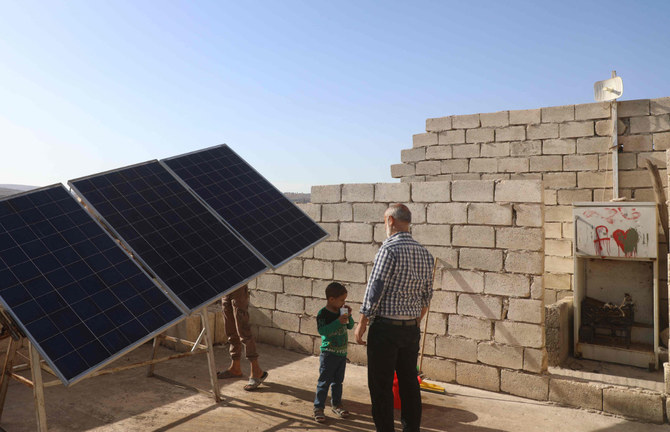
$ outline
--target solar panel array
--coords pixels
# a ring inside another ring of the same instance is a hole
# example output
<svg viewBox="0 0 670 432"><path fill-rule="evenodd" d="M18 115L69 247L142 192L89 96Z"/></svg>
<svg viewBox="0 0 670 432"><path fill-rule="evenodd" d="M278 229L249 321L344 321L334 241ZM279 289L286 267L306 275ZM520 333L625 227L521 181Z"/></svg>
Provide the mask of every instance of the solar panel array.
<svg viewBox="0 0 670 432"><path fill-rule="evenodd" d="M138 258L142 260L190 312L210 303L231 290L247 282L269 268L159 163L154 161L71 181L73 187L129 245Z"/></svg>
<svg viewBox="0 0 670 432"><path fill-rule="evenodd" d="M60 184L0 200L0 304L9 313L63 382L67 385L109 362L177 322L184 315L71 195Z"/></svg>
<svg viewBox="0 0 670 432"><path fill-rule="evenodd" d="M161 161L175 173L205 202L275 267L279 266L327 237L327 233L246 162L226 145L215 147L171 158Z"/></svg>

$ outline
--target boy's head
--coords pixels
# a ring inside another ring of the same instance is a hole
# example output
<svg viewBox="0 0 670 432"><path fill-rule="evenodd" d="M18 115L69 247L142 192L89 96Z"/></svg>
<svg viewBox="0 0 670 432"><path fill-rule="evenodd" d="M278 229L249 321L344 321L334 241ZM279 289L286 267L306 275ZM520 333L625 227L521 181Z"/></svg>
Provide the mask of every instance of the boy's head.
<svg viewBox="0 0 670 432"><path fill-rule="evenodd" d="M344 305L348 293L346 288L341 284L337 282L332 282L326 287L325 292L326 297L329 305L336 309L340 308Z"/></svg>

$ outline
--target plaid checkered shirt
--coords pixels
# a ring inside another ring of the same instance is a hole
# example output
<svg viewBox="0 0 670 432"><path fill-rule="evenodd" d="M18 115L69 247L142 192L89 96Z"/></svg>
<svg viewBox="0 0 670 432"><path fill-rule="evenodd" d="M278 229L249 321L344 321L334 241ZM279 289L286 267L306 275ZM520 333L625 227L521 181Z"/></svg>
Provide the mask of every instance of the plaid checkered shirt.
<svg viewBox="0 0 670 432"><path fill-rule="evenodd" d="M420 317L422 308L428 306L433 294L433 281L432 276L433 258L426 248L413 239L409 232L399 232L391 236L384 241L376 255L373 267L360 311L364 315L369 318L377 316L388 317L405 316L409 318Z"/></svg>

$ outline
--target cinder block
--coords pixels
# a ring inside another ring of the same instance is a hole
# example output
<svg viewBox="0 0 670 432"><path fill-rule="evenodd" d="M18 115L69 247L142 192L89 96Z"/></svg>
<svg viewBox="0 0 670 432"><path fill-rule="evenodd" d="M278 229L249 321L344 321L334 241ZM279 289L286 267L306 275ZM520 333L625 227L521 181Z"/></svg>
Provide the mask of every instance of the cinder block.
<svg viewBox="0 0 670 432"><path fill-rule="evenodd" d="M596 119L611 118L611 110L609 102L597 102L595 103L583 104L575 105L575 120L587 120Z"/></svg>
<svg viewBox="0 0 670 432"><path fill-rule="evenodd" d="M413 147L423 147L433 145L438 145L437 139L438 133L428 132L426 133L417 134L413 135Z"/></svg>
<svg viewBox="0 0 670 432"><path fill-rule="evenodd" d="M356 263L338 262L334 262L334 280L341 281L363 283L367 282L367 275L365 265Z"/></svg>
<svg viewBox="0 0 670 432"><path fill-rule="evenodd" d="M478 346L477 358L479 362L490 365L514 369L521 369L523 365L523 348L489 342L480 342Z"/></svg>
<svg viewBox="0 0 670 432"><path fill-rule="evenodd" d="M532 156L529 158L530 164L530 172L539 172L562 171L563 169L562 156L550 156Z"/></svg>
<svg viewBox="0 0 670 432"><path fill-rule="evenodd" d="M653 142L652 135L648 134L642 135L629 135L623 136L619 138L619 143L623 148L624 152L636 152L651 151L653 148Z"/></svg>
<svg viewBox="0 0 670 432"><path fill-rule="evenodd" d="M510 143L506 142L500 143L482 143L480 146L480 151L481 157L505 157L510 155Z"/></svg>
<svg viewBox="0 0 670 432"><path fill-rule="evenodd" d="M602 153L606 154L609 153L609 148L611 144L611 141L609 137L589 137L585 138L577 138L577 153L580 154Z"/></svg>
<svg viewBox="0 0 670 432"><path fill-rule="evenodd" d="M548 206L557 205L557 191L555 190L549 189L545 189L544 192L544 204Z"/></svg>
<svg viewBox="0 0 670 432"><path fill-rule="evenodd" d="M559 190L557 193L557 203L560 205L571 205L576 202L588 202L592 201L593 197L593 191L590 189L576 189L572 190Z"/></svg>
<svg viewBox="0 0 670 432"><path fill-rule="evenodd" d="M446 225L418 225L412 227L412 235L415 240L424 245L428 245L447 246L451 244L451 237L450 226Z"/></svg>
<svg viewBox="0 0 670 432"><path fill-rule="evenodd" d="M544 270L544 254L541 252L516 252L509 251L505 259L505 270L512 273L524 273L528 274L541 275Z"/></svg>
<svg viewBox="0 0 670 432"><path fill-rule="evenodd" d="M303 313L305 309L303 297L295 296L284 294L278 294L276 300L276 309L280 311L288 312L292 313L299 314Z"/></svg>
<svg viewBox="0 0 670 432"><path fill-rule="evenodd" d="M411 213L411 220L412 224L421 224L426 223L426 215L427 205L423 203L409 203L405 205L407 206ZM443 182L433 182L439 184Z"/></svg>
<svg viewBox="0 0 670 432"><path fill-rule="evenodd" d="M541 203L542 201L543 190L541 181L533 180L503 180L495 184L495 201L512 202L534 202Z"/></svg>
<svg viewBox="0 0 670 432"><path fill-rule="evenodd" d="M264 343L275 346L284 347L284 330L277 328L261 326L258 330L258 342Z"/></svg>
<svg viewBox="0 0 670 432"><path fill-rule="evenodd" d="M443 224L466 223L467 219L467 211L468 205L464 203L434 203L427 206L427 219L428 223Z"/></svg>
<svg viewBox="0 0 670 432"><path fill-rule="evenodd" d="M543 108L541 110L541 117L542 123L556 123L574 120L574 105L567 105L565 106L559 106Z"/></svg>
<svg viewBox="0 0 670 432"><path fill-rule="evenodd" d="M374 197L374 184L344 184L342 187L342 200L345 202L369 202L373 201Z"/></svg>
<svg viewBox="0 0 670 432"><path fill-rule="evenodd" d="M312 280L307 278L289 277L285 277L283 282L284 286L284 292L288 294L297 295L305 297L311 296L312 290ZM274 308L274 304L272 307L268 306L266 307L270 308Z"/></svg>
<svg viewBox="0 0 670 432"><path fill-rule="evenodd" d="M603 407L603 386L601 385L554 378L552 377L549 384L549 401L556 402L565 405L602 411Z"/></svg>
<svg viewBox="0 0 670 432"><path fill-rule="evenodd" d="M467 206L467 223L471 224L492 225L511 225L512 221L512 206L503 204L489 203L473 203ZM457 224L462 222L453 222Z"/></svg>
<svg viewBox="0 0 670 432"><path fill-rule="evenodd" d="M577 188L612 188L612 177L611 173L603 172L577 172Z"/></svg>
<svg viewBox="0 0 670 432"><path fill-rule="evenodd" d="M440 313L428 313L428 320L426 324L426 332L431 334L442 335L446 335L447 325L447 317L448 315Z"/></svg>
<svg viewBox="0 0 670 432"><path fill-rule="evenodd" d="M494 340L499 343L534 348L544 348L544 327L540 325L506 321L495 321L495 328L494 332L495 336Z"/></svg>
<svg viewBox="0 0 670 432"><path fill-rule="evenodd" d="M568 155L563 157L563 169L566 171L593 171L598 169L598 155Z"/></svg>
<svg viewBox="0 0 670 432"><path fill-rule="evenodd" d="M341 203L337 204L322 204L322 222L341 222L352 221L352 204L348 203Z"/></svg>
<svg viewBox="0 0 670 432"><path fill-rule="evenodd" d="M256 289L261 291L274 292L283 292L283 287L282 278L280 275L264 274L256 279L257 284Z"/></svg>
<svg viewBox="0 0 670 432"><path fill-rule="evenodd" d="M427 160L435 160L452 159L452 147L445 145L439 145L437 146L426 147L426 156L425 156Z"/></svg>
<svg viewBox="0 0 670 432"><path fill-rule="evenodd" d="M314 247L314 258L318 259L327 260L344 260L344 243L338 242L323 242Z"/></svg>
<svg viewBox="0 0 670 432"><path fill-rule="evenodd" d="M638 117L630 117L630 132L633 134L641 133L662 132L670 129L670 114L662 114L662 115Z"/></svg>
<svg viewBox="0 0 670 432"><path fill-rule="evenodd" d="M292 259L285 264L275 270L274 269L274 273L282 275L295 276L302 276L302 260L298 259Z"/></svg>
<svg viewBox="0 0 670 432"><path fill-rule="evenodd" d="M544 278L544 283L546 288L550 288L556 290L571 290L571 282L572 274L565 274L545 273Z"/></svg>
<svg viewBox="0 0 670 432"><path fill-rule="evenodd" d="M524 173L529 171L529 158L504 158L498 160L498 171L501 172L520 173Z"/></svg>
<svg viewBox="0 0 670 432"><path fill-rule="evenodd" d="M617 114L620 118L623 117L646 116L650 114L650 101L647 99L643 99L641 100L636 100L622 101L618 102Z"/></svg>
<svg viewBox="0 0 670 432"><path fill-rule="evenodd" d="M596 135L601 136L605 136L610 137L612 133L612 127L611 120L599 120L601 121L596 121L595 125ZM617 135L623 135L627 130L627 126L623 121L619 119L617 123Z"/></svg>
<svg viewBox="0 0 670 432"><path fill-rule="evenodd" d="M465 130L451 130L438 133L438 145L448 145L465 143Z"/></svg>
<svg viewBox="0 0 670 432"><path fill-rule="evenodd" d="M346 243L346 260L350 262L359 262L366 263L373 262L376 254L379 248L378 246L372 244Z"/></svg>
<svg viewBox="0 0 670 432"><path fill-rule="evenodd" d="M417 175L437 175L441 174L441 162L436 160L427 161L417 162L415 167L415 171Z"/></svg>
<svg viewBox="0 0 670 432"><path fill-rule="evenodd" d="M305 203L295 203L299 208L312 219L317 222L321 222L321 205L317 204Z"/></svg>
<svg viewBox="0 0 670 432"><path fill-rule="evenodd" d="M538 227L542 227L543 223L543 208L541 205L525 204L514 204L513 209L516 216L516 226Z"/></svg>
<svg viewBox="0 0 670 432"><path fill-rule="evenodd" d="M542 153L546 155L555 154L574 154L576 150L576 141L573 137L572 139L568 138L569 139L548 139L543 141Z"/></svg>
<svg viewBox="0 0 670 432"><path fill-rule="evenodd" d="M340 235L339 237L341 241L347 242L368 243L372 241L373 229L371 223L342 223L340 226Z"/></svg>
<svg viewBox="0 0 670 432"><path fill-rule="evenodd" d="M460 315L499 320L502 319L502 299L499 297L476 294L467 294L463 293L458 296L458 304L457 313Z"/></svg>
<svg viewBox="0 0 670 432"><path fill-rule="evenodd" d="M650 99L650 113L654 115L662 114L666 113L670 113L670 97L664 97L662 98Z"/></svg>
<svg viewBox="0 0 670 432"><path fill-rule="evenodd" d="M501 370L501 390L514 395L535 400L545 401L548 399L549 387L549 377L543 376L532 375L525 373L506 370Z"/></svg>
<svg viewBox="0 0 670 432"><path fill-rule="evenodd" d="M275 298L277 293L261 291L257 289L252 289L254 290L250 290L250 303L259 308L263 308L267 309L272 310L276 308Z"/></svg>
<svg viewBox="0 0 670 432"><path fill-rule="evenodd" d="M357 203L353 205L353 217L355 222L383 222L384 218L384 212L387 210L388 206L387 204L379 203Z"/></svg>
<svg viewBox="0 0 670 432"><path fill-rule="evenodd" d="M434 288L448 291L452 291L472 293L480 293L484 292L484 275L478 272L472 271L453 269L445 269L441 271L440 284Z"/></svg>
<svg viewBox="0 0 670 432"><path fill-rule="evenodd" d="M312 260L304 260L303 272L304 276L309 278L326 279L333 279L333 263L324 261Z"/></svg>
<svg viewBox="0 0 670 432"><path fill-rule="evenodd" d="M480 156L480 144L472 144L452 145L452 152L453 158L476 158Z"/></svg>
<svg viewBox="0 0 670 432"><path fill-rule="evenodd" d="M550 240L545 240L545 254L547 255L568 257L572 255L572 242L569 240L556 240L552 239Z"/></svg>
<svg viewBox="0 0 670 432"><path fill-rule="evenodd" d="M379 202L398 203L404 203L410 201L410 184L402 183L379 183L375 185L375 201Z"/></svg>
<svg viewBox="0 0 670 432"><path fill-rule="evenodd" d="M473 114L469 115L458 115L452 116L452 127L455 129L459 129L476 128L480 126L480 119L479 114Z"/></svg>
<svg viewBox="0 0 670 432"><path fill-rule="evenodd" d="M443 382L454 382L456 378L456 369L455 362L449 360L436 358L424 357L423 362L422 371L427 378Z"/></svg>
<svg viewBox="0 0 670 432"><path fill-rule="evenodd" d="M541 251L543 247L544 237L542 230L538 228L522 228L500 227L495 229L496 233L496 243L495 247L505 249L522 250Z"/></svg>
<svg viewBox="0 0 670 432"><path fill-rule="evenodd" d="M452 182L452 201L478 202L492 202L493 200L494 182L485 180L458 180Z"/></svg>
<svg viewBox="0 0 670 432"><path fill-rule="evenodd" d="M456 159L452 160L447 160L441 161L441 173L463 173L467 172L469 168L469 164L467 159Z"/></svg>
<svg viewBox="0 0 670 432"><path fill-rule="evenodd" d="M446 202L450 201L450 182L427 182L423 183L411 183L411 197L413 202Z"/></svg>
<svg viewBox="0 0 670 432"><path fill-rule="evenodd" d="M487 113L481 113L480 116L481 127L503 127L509 125L509 111L499 111L501 112Z"/></svg>
<svg viewBox="0 0 670 432"><path fill-rule="evenodd" d="M543 180L545 188L550 189L569 189L577 187L577 173L573 172L557 172L555 173L543 173Z"/></svg>
<svg viewBox="0 0 670 432"><path fill-rule="evenodd" d="M494 141L494 129L490 128L479 128L475 129L466 129L466 143L486 143Z"/></svg>
<svg viewBox="0 0 670 432"><path fill-rule="evenodd" d="M530 281L529 276L517 274L495 273L486 273L484 279L484 292L488 294L494 294L515 297L528 297L530 294Z"/></svg>
<svg viewBox="0 0 670 432"><path fill-rule="evenodd" d="M281 329L287 331L299 332L300 324L299 314L284 312L276 310L272 312L272 319L273 327Z"/></svg>
<svg viewBox="0 0 670 432"><path fill-rule="evenodd" d="M495 247L495 232L493 227L485 226L453 226L453 235L452 244L456 246L481 247Z"/></svg>
<svg viewBox="0 0 670 432"><path fill-rule="evenodd" d="M534 373L541 373L547 371L548 367L547 357L547 353L545 349L540 349L524 348L524 363L523 370Z"/></svg>
<svg viewBox="0 0 670 432"><path fill-rule="evenodd" d="M524 126L509 126L511 127L499 128L495 129L495 142L506 141L522 141L526 139L526 131Z"/></svg>
<svg viewBox="0 0 670 432"><path fill-rule="evenodd" d="M654 133L652 136L653 144L653 148L657 150L665 150L670 149L670 132L665 132L663 133Z"/></svg>
<svg viewBox="0 0 670 432"><path fill-rule="evenodd" d="M543 303L541 300L521 299L509 299L509 307L507 317L508 320L538 324L543 323L544 313Z"/></svg>
<svg viewBox="0 0 670 432"><path fill-rule="evenodd" d="M438 336L436 339L436 354L443 357L470 362L475 363L477 360L477 348L478 342L472 339L460 337L444 336Z"/></svg>
<svg viewBox="0 0 670 432"><path fill-rule="evenodd" d="M291 333L293 332L285 334L285 345L284 345L286 349L307 354L311 354L313 350L314 338L308 335L297 333Z"/></svg>
<svg viewBox="0 0 670 432"><path fill-rule="evenodd" d="M493 158L474 158L470 160L469 172L481 173L496 172L497 170L497 159Z"/></svg>
<svg viewBox="0 0 670 432"><path fill-rule="evenodd" d="M462 248L459 252L459 267L463 269L468 269L490 271L498 271L502 270L503 255L501 250L483 249Z"/></svg>
<svg viewBox="0 0 670 432"><path fill-rule="evenodd" d="M635 389L613 387L615 388L603 388L603 411L615 414L622 415L660 424L664 422L663 409L664 402L662 394L643 391Z"/></svg>
<svg viewBox="0 0 670 432"><path fill-rule="evenodd" d="M483 365L458 362L456 366L456 382L459 384L478 388L496 392L500 392L500 380L499 371L497 368Z"/></svg>
<svg viewBox="0 0 670 432"><path fill-rule="evenodd" d="M316 332L316 321L314 318L318 313L325 305L325 299L317 298L311 298L309 297L305 299L305 313L308 318L306 319L314 321L314 328ZM301 332L310 334L303 330L303 319L301 319ZM325 295L321 294L325 297Z"/></svg>
<svg viewBox="0 0 670 432"><path fill-rule="evenodd" d="M324 241L338 241L338 236L339 224L331 222L329 223L322 222L318 224L330 235ZM308 252L312 252L311 248ZM301 255L301 257L305 257ZM308 257L314 257L313 256Z"/></svg>
<svg viewBox="0 0 670 432"><path fill-rule="evenodd" d="M426 120L426 132L439 132L452 129L452 118L449 116L446 117L434 118L430 118Z"/></svg>
<svg viewBox="0 0 670 432"><path fill-rule="evenodd" d="M325 185L321 186L312 186L311 191L310 199L312 203L336 203L341 201L341 185Z"/></svg>
<svg viewBox="0 0 670 432"><path fill-rule="evenodd" d="M347 303L362 303L367 285L366 283L360 284L354 283L350 283L346 285L348 292Z"/></svg>
<svg viewBox="0 0 670 432"><path fill-rule="evenodd" d="M461 180L465 180L469 181L476 180L481 180L482 174L478 173L455 173L451 175L452 177L452 181Z"/></svg>
<svg viewBox="0 0 670 432"><path fill-rule="evenodd" d="M492 325L491 321L477 318L450 314L448 317L448 334L451 336L462 336L470 339L479 340L491 340L492 336Z"/></svg>
<svg viewBox="0 0 670 432"><path fill-rule="evenodd" d="M510 156L514 157L521 156L541 155L542 142L539 140L528 140L524 141L513 142L509 143L510 151Z"/></svg>
<svg viewBox="0 0 670 432"><path fill-rule="evenodd" d="M651 183L651 178L646 170L636 170L634 171L621 171L619 176L620 188L648 188L653 186ZM659 172L661 176L661 179L665 186L667 183L666 169L660 169Z"/></svg>
<svg viewBox="0 0 670 432"><path fill-rule="evenodd" d="M434 291L430 307L431 312L433 311L446 314L451 313L456 313L457 305L457 298L455 292L444 291L438 290L440 291Z"/></svg>
<svg viewBox="0 0 670 432"><path fill-rule="evenodd" d="M528 110L517 110L509 111L509 121L511 125L520 124L533 124L540 123L541 119L541 109L530 109Z"/></svg>
<svg viewBox="0 0 670 432"><path fill-rule="evenodd" d="M572 258L549 256L545 256L545 268L547 272L560 273L572 273L574 264Z"/></svg>
<svg viewBox="0 0 670 432"><path fill-rule="evenodd" d="M457 267L458 263L458 251L455 249L450 247L446 247L426 245L426 247L433 256L434 258L438 259L443 263L448 266Z"/></svg>
<svg viewBox="0 0 670 432"><path fill-rule="evenodd" d="M594 123L593 121L584 121L580 122L568 122L559 124L559 137L564 138L572 138L592 136L595 134Z"/></svg>
<svg viewBox="0 0 670 432"><path fill-rule="evenodd" d="M405 149L401 150L401 162L406 163L410 163L422 161L426 159L426 147L417 147L419 148ZM343 200L347 201L346 199Z"/></svg>

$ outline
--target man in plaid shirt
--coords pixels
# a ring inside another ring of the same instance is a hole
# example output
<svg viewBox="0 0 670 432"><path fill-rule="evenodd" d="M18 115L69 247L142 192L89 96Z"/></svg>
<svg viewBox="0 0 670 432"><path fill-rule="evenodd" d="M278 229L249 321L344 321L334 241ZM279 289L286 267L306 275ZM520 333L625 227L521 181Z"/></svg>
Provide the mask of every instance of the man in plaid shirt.
<svg viewBox="0 0 670 432"><path fill-rule="evenodd" d="M422 411L420 389L415 368L419 351L420 331L419 323L426 313L433 293L432 280L433 258L427 249L414 240L409 232L411 213L405 205L393 204L385 211L384 220L387 236L377 253L360 311L362 316L355 330L356 342L364 345L363 336L371 321L367 344L368 366L368 383L372 405L372 413L377 431L388 432L394 430L393 394L392 390L394 370L397 374L401 404L401 419L404 431L419 432Z"/></svg>

